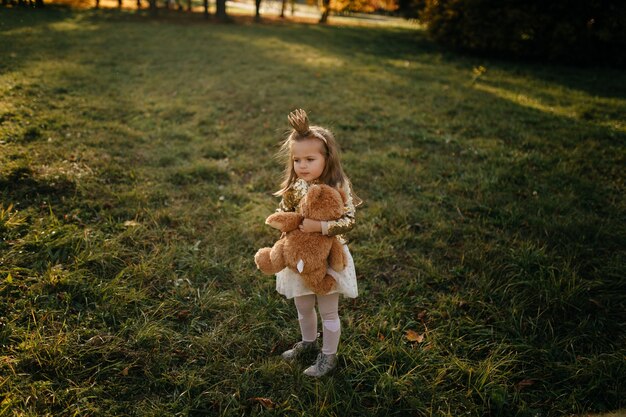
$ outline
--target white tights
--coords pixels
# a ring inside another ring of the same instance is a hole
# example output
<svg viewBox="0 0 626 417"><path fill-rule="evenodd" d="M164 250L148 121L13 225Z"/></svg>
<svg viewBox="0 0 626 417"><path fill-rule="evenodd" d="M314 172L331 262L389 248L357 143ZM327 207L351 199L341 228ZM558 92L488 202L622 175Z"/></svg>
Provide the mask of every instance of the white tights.
<svg viewBox="0 0 626 417"><path fill-rule="evenodd" d="M338 312L338 307L339 293L322 296L313 294L296 297L294 299L298 313L298 317L303 341L308 342L312 342L316 340L317 336L317 314L315 310L315 302L317 298L318 309L322 319L323 325L323 342L322 353L327 354L336 354L341 332L341 327Z"/></svg>

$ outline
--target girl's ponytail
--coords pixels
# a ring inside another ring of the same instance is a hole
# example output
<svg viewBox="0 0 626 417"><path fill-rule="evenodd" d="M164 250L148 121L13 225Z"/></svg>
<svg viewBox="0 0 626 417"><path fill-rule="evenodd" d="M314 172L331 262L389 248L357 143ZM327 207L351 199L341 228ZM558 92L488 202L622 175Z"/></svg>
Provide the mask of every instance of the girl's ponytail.
<svg viewBox="0 0 626 417"><path fill-rule="evenodd" d="M289 123L299 136L303 137L307 137L311 133L307 113L301 109L297 109L292 111L288 116Z"/></svg>

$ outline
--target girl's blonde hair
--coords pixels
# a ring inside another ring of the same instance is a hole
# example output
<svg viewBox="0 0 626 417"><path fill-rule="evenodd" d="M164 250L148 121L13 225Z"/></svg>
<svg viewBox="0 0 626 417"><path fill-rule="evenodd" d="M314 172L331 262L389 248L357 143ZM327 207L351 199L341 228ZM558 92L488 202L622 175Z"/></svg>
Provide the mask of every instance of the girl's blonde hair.
<svg viewBox="0 0 626 417"><path fill-rule="evenodd" d="M292 146L294 142L311 139L317 139L323 144L323 154L325 158L325 165L322 173L319 178L320 182L334 187L338 185L342 187L348 180L341 165L338 145L331 131L325 128L317 126L310 126L308 117L305 111L301 109L297 109L289 114L288 119L292 129L288 134L287 138L284 140L278 153L279 157L286 160L286 164L281 189L273 194L278 195L284 194L293 183L297 180L297 176L293 167L292 154Z"/></svg>

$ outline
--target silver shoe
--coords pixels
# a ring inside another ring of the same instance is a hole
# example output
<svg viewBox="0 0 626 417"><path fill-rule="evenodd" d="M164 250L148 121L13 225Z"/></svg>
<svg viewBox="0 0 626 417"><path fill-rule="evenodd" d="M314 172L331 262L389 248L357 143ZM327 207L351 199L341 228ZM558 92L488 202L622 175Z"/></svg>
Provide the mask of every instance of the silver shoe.
<svg viewBox="0 0 626 417"><path fill-rule="evenodd" d="M304 371L305 375L313 377L320 377L325 375L335 369L337 364L337 355L333 354L327 355L323 353L319 353L316 362L311 366Z"/></svg>
<svg viewBox="0 0 626 417"><path fill-rule="evenodd" d="M281 354L282 358L286 360L294 360L298 357L308 352L315 350L317 347L317 341L309 342L300 341L295 344L292 348L286 351Z"/></svg>

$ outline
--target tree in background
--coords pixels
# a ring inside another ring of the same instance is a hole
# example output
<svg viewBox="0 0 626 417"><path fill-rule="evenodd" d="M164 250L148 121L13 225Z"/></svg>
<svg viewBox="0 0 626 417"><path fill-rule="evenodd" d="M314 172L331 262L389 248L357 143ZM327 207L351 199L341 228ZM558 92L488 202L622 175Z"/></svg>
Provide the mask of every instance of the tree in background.
<svg viewBox="0 0 626 417"><path fill-rule="evenodd" d="M226 0L216 0L216 16L219 20L223 21L227 21L228 20L228 16L226 12Z"/></svg>
<svg viewBox="0 0 626 417"><path fill-rule="evenodd" d="M426 0L398 0L398 12L406 18L411 18L415 19L419 18L421 11L425 8L426 4Z"/></svg>
<svg viewBox="0 0 626 417"><path fill-rule="evenodd" d="M2 0L1 5L4 6L15 5L23 7L33 7L40 8L44 7L44 1L42 0L27 0L29 1L23 0Z"/></svg>
<svg viewBox="0 0 626 417"><path fill-rule="evenodd" d="M321 3L322 10L322 14L319 23L323 24L327 23L328 18L330 11L330 0L322 0L322 5Z"/></svg>
<svg viewBox="0 0 626 417"><path fill-rule="evenodd" d="M546 58L557 61L594 63L599 61L626 64L626 1L620 0L425 0L425 6L419 17L427 24L429 34L434 40L457 49L507 56L539 58Z"/></svg>
<svg viewBox="0 0 626 417"><path fill-rule="evenodd" d="M280 17L283 18L285 18L285 12L287 1L289 1L291 9L291 15L293 16L295 13L295 0L282 0Z"/></svg>

